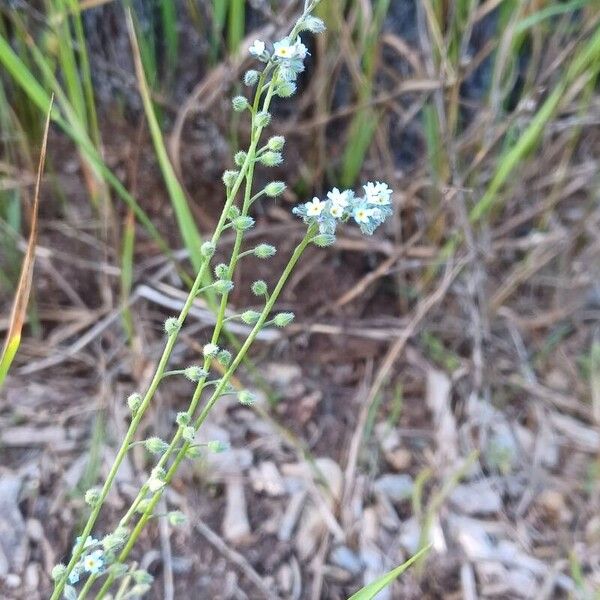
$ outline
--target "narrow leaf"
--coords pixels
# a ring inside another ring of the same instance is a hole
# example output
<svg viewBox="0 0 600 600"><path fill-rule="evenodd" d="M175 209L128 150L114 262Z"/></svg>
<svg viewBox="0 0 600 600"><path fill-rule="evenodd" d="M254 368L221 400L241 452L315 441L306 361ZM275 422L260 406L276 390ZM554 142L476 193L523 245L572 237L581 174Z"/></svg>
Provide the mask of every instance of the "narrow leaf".
<svg viewBox="0 0 600 600"><path fill-rule="evenodd" d="M19 280L12 310L6 339L0 360L0 387L4 380L20 344L22 327L25 321L32 281L36 242L37 240L39 195L46 154L48 133L53 102L53 96L49 103L38 167L31 218L31 224L28 245L23 261Z"/></svg>
<svg viewBox="0 0 600 600"><path fill-rule="evenodd" d="M429 550L430 546L426 546L409 559L406 562L385 574L381 577L366 586L351 596L348 600L370 600L376 596L381 591L388 586L398 577L412 565L425 555Z"/></svg>

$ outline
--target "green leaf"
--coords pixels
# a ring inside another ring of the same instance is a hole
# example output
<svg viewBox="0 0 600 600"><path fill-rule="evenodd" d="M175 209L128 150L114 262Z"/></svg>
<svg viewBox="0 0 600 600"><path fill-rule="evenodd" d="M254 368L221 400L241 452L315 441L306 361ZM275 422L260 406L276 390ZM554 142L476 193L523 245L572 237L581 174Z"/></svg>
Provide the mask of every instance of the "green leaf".
<svg viewBox="0 0 600 600"><path fill-rule="evenodd" d="M423 548L403 564L390 571L375 581L369 584L351 596L348 600L370 600L376 596L381 591L388 586L398 577L408 569L412 565L425 555L429 551L430 547L429 545Z"/></svg>

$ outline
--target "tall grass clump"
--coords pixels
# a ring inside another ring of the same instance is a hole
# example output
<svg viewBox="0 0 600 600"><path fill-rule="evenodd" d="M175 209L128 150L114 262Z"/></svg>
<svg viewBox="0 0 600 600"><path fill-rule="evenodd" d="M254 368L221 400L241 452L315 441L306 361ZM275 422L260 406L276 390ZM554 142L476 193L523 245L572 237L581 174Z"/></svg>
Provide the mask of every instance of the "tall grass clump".
<svg viewBox="0 0 600 600"><path fill-rule="evenodd" d="M231 384L234 375L262 328L266 326L285 327L294 319L293 313L273 311L286 282L309 245L324 247L334 244L337 225L353 220L365 234L370 234L392 214L391 189L384 183L366 183L361 194L335 188L323 199L315 197L292 211L306 223L306 232L291 254L275 285L271 287L263 280L253 281L251 288L261 305L260 310L246 310L236 315L225 317L235 272L242 260L267 260L277 252L275 247L265 243L245 247L245 235L253 228L252 207L258 200L279 197L287 187L282 181L272 181L257 191L254 185L255 169L279 166L283 161L284 137L274 136L262 141L264 129L271 123L271 106L277 98L287 98L295 94L297 76L303 72L307 49L299 36L305 32L318 33L324 30L324 23L311 13L320 0L307 0L303 13L287 36L273 44L257 39L248 50L258 65L244 74L244 85L255 92L251 101L242 95L232 98L233 110L250 118L251 134L248 148L235 154L236 169L224 172L225 201L222 212L211 238L200 246L201 262L187 298L179 315L168 318L165 323L165 345L148 388L141 393L134 392L126 399L132 419L104 483L85 492L85 498L91 510L67 563L58 565L53 570L55 585L51 600L63 597L83 600L94 588L95 598L102 599L118 584L118 598L143 594L151 586L151 576L128 563L129 556L143 530L155 513L156 507L183 461L197 459L207 453L227 451L221 442L196 443L196 434L221 396L235 394L241 404L251 404L255 398L249 390L236 391ZM119 468L132 446L141 442L156 461L133 501L112 531L102 537L95 532L96 525ZM194 387L187 410L178 413L169 440L152 437L142 440L136 439L140 425L164 378L174 376L186 377ZM170 365L170 358L193 302L199 296L211 293L219 297L216 322L211 337L204 340L201 360L196 364L181 368ZM227 332L227 321L238 319L253 328L235 352L229 351L222 340ZM213 260L225 231L234 233L234 242L227 261L214 265ZM184 524L186 518L178 511L167 514L172 524ZM215 278L211 284L204 283L212 270Z"/></svg>

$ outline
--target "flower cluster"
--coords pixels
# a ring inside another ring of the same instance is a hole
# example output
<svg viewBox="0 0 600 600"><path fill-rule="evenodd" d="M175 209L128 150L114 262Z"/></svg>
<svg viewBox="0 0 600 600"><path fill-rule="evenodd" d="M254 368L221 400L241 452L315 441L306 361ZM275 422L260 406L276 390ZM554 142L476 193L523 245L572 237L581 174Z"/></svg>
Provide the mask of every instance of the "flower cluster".
<svg viewBox="0 0 600 600"><path fill-rule="evenodd" d="M271 61L278 66L278 74L279 80L289 83L294 83L297 79L298 75L304 71L304 60L309 54L307 48L302 42L300 37L293 39L286 37L279 41L274 43L272 47L268 47L266 43L260 40L255 40L249 49L249 53L254 57L263 62L267 63ZM256 79L250 71L245 78L246 83L253 83Z"/></svg>
<svg viewBox="0 0 600 600"><path fill-rule="evenodd" d="M392 214L392 208L391 199L392 191L387 184L379 182L374 183L370 182L363 186L364 196L356 196L352 190L339 191L338 187L327 193L327 198L322 200L317 197L310 201L293 208L293 213L301 217L307 225L318 224L320 234L334 235L338 223L353 219L360 228L363 233L370 235Z"/></svg>

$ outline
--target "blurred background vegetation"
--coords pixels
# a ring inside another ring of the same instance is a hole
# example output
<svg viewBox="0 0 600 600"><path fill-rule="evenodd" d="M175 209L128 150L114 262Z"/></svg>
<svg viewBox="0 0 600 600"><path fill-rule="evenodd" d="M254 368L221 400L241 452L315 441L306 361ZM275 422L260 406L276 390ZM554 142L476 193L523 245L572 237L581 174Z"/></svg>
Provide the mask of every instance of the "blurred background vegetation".
<svg viewBox="0 0 600 600"><path fill-rule="evenodd" d="M357 355L377 362L367 401L361 445L368 449L377 419L384 418L392 428L404 413L403 388L412 389L393 366L409 338L427 362L458 382L462 401L473 392L529 428L532 416L523 412L523 391L595 428L600 424L600 364L596 329L600 296L598 177L599 130L600 8L596 0L323 0L317 12L329 28L319 39L305 38L312 57L294 100L276 105L273 132L287 136L286 161L277 176L290 184L282 203L258 208L258 222L281 237L293 227L289 207L335 186L353 187L366 178L387 180L396 191L397 218L384 235L363 246L349 234L341 243L344 262L337 256L322 268L345 267L347 276L323 293L311 288L312 297L295 307L308 328L319 317L357 331L367 340ZM201 240L214 223L222 202L220 175L247 140L248 124L230 111L229 97L244 90L240 78L249 65L246 48L255 38L277 39L299 7L293 0L4 0L0 7L0 299L8 315L29 230L29 212L44 121L51 95L55 96L39 228L38 258L43 266L32 290L21 367L67 349L111 309L121 312L121 333L134 350L141 325L128 308L133 290L160 261L171 262L184 286L198 263ZM417 464L413 509L427 531L449 491L443 483L459 481L463 466L433 487L432 472ZM83 490L96 475L105 414L98 411ZM505 474L513 468L504 448L494 446L484 467ZM401 346L391 345L382 361L379 342L389 340L381 331L409 331ZM577 589L593 593L579 562L573 558L571 573ZM597 464L588 456L585 485L597 481ZM68 327L70 310L91 310L90 316ZM368 472L380 460L368 452L358 461ZM132 8L134 28L127 30L126 7ZM363 293L366 298L353 310L347 305ZM560 399L573 391L576 406ZM451 280L460 282L446 298ZM459 404L451 408L468 420Z"/></svg>

